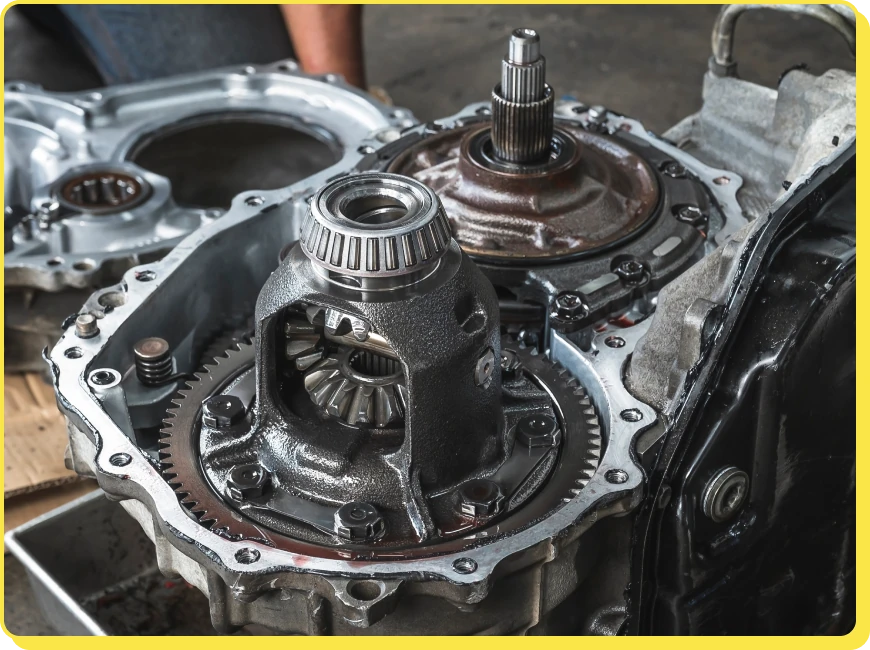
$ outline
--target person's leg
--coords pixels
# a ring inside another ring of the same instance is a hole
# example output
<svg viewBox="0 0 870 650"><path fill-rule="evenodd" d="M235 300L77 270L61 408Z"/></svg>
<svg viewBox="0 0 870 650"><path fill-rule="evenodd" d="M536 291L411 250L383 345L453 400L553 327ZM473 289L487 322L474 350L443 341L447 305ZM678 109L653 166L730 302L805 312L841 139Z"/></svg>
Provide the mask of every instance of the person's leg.
<svg viewBox="0 0 870 650"><path fill-rule="evenodd" d="M124 83L158 78L181 73L249 63L266 63L294 56L293 49L278 6L271 5L57 5L107 84Z"/></svg>

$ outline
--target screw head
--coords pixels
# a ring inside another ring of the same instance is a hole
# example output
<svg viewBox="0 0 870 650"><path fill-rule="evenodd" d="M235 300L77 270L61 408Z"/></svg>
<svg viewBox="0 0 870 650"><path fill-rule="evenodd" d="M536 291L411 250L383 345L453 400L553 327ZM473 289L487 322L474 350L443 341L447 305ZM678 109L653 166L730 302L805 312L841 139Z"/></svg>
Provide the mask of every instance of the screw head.
<svg viewBox="0 0 870 650"><path fill-rule="evenodd" d="M491 517L498 513L501 508L504 498L503 492L498 484L486 479L473 479L462 484L459 489L459 509L462 514L469 517L478 518Z"/></svg>
<svg viewBox="0 0 870 650"><path fill-rule="evenodd" d="M218 395L206 399L203 403L203 410L202 421L203 425L213 428L220 429L228 427L238 423L243 420L246 414L246 409L241 399L236 396L230 395Z"/></svg>
<svg viewBox="0 0 870 650"><path fill-rule="evenodd" d="M676 215L677 220L694 226L698 226L707 222L708 217L698 206L686 205L679 208Z"/></svg>
<svg viewBox="0 0 870 650"><path fill-rule="evenodd" d="M96 318L93 314L87 313L78 315L75 322L75 333L77 337L85 339L93 338L99 334L98 322Z"/></svg>
<svg viewBox="0 0 870 650"><path fill-rule="evenodd" d="M584 298L581 294L567 291L559 294L553 299L551 314L565 321L575 321L584 318L588 313L588 307Z"/></svg>
<svg viewBox="0 0 870 650"><path fill-rule="evenodd" d="M353 541L365 541L375 539L381 536L385 530L384 519L375 507L371 504L359 502L349 502L338 509L335 514L334 521L334 529L337 535L345 539Z"/></svg>
<svg viewBox="0 0 870 650"><path fill-rule="evenodd" d="M613 270L616 275L620 277L624 282L634 284L642 282L646 277L645 266L638 260L633 258L619 262Z"/></svg>
<svg viewBox="0 0 870 650"><path fill-rule="evenodd" d="M267 470L257 463L250 463L234 466L230 471L226 485L227 494L234 500L239 501L263 496L271 482L271 476Z"/></svg>
<svg viewBox="0 0 870 650"><path fill-rule="evenodd" d="M485 387L489 384L495 365L495 355L492 348L487 348L479 358L475 368L474 381L477 386Z"/></svg>
<svg viewBox="0 0 870 650"><path fill-rule="evenodd" d="M567 291L559 294L553 299L550 309L550 319L553 326L557 329L564 331L573 331L577 329L581 326L583 321L589 314L589 307L584 295L575 292Z"/></svg>
<svg viewBox="0 0 870 650"><path fill-rule="evenodd" d="M503 379L510 380L517 378L521 372L522 364L517 354L514 350L507 349L503 349L501 355L501 366Z"/></svg>
<svg viewBox="0 0 870 650"><path fill-rule="evenodd" d="M681 164L673 161L668 163L662 168L662 172L666 175L672 178L681 178L685 177L686 173L685 167Z"/></svg>
<svg viewBox="0 0 870 650"><path fill-rule="evenodd" d="M740 510L744 504L748 495L749 479L748 474L732 466L720 469L710 480L705 487L702 499L702 508L705 515L717 523L722 523L734 517Z"/></svg>
<svg viewBox="0 0 870 650"><path fill-rule="evenodd" d="M516 425L516 437L517 441L530 448L539 447L552 447L558 442L559 428L556 420L551 416L544 414L536 414L523 417Z"/></svg>

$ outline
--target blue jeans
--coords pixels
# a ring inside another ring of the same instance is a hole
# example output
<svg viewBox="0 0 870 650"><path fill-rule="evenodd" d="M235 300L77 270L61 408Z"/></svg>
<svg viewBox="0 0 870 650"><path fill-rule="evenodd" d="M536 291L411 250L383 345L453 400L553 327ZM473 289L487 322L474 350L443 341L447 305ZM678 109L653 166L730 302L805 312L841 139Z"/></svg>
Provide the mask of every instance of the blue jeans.
<svg viewBox="0 0 870 650"><path fill-rule="evenodd" d="M235 65L265 63L293 57L293 48L278 5L64 5L53 6L19 5L28 8L26 14L80 45L108 85L153 79L181 73Z"/></svg>

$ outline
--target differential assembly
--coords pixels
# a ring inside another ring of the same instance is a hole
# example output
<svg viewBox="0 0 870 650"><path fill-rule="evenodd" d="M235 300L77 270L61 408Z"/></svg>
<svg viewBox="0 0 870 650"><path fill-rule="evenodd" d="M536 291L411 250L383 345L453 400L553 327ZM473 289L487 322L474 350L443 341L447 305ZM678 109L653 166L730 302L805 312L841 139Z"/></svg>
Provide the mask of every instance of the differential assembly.
<svg viewBox="0 0 870 650"><path fill-rule="evenodd" d="M337 544L354 543L352 555L388 559L420 557L455 550L457 536L497 526L502 535L557 507L595 471L600 448L599 429L592 411L570 424L563 414L581 407L582 387L562 372L499 337L497 300L489 283L446 233L444 211L435 193L412 179L373 172L341 179L323 188L312 200L301 239L263 288L258 300L254 343L241 342L205 365L206 371L184 389L170 412L161 451L167 478L200 520L231 538L256 539L271 546L330 555ZM554 470L560 455L572 469ZM505 360L511 359L510 373L501 372Z"/></svg>

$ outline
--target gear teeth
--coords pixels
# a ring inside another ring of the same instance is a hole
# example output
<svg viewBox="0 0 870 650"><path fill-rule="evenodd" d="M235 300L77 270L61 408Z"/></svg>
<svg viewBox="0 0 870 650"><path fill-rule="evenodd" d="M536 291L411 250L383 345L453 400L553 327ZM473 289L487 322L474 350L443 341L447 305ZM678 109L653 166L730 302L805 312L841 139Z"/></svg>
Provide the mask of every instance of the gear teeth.
<svg viewBox="0 0 870 650"><path fill-rule="evenodd" d="M158 455L161 465L161 474L166 482L175 492L180 504L206 528L215 532L219 529L230 531L234 522L222 523L226 515L210 512L208 502L214 502L215 497L208 486L199 484L203 479L197 474L190 485L186 479L180 475L182 471L199 471L180 467L173 454L176 446L191 443L183 436L191 434L183 429L177 432L175 420L179 418L185 402L205 382L210 386L214 380L212 374L226 364L232 364L237 354L251 352L252 344L249 340L233 342L223 353L204 363L178 390L169 401L171 405L165 413L160 431ZM196 495L196 488L202 489L201 496Z"/></svg>
<svg viewBox="0 0 870 650"><path fill-rule="evenodd" d="M369 386L358 386L350 403L346 419L348 423L352 425L365 424L371 424L373 420L373 403L371 398L374 388Z"/></svg>
<svg viewBox="0 0 870 650"><path fill-rule="evenodd" d="M401 419L405 413L407 401L407 390L404 385L397 383L380 386L368 386L360 384L344 376L341 370L341 362L333 357L328 357L312 365L304 377L303 384L312 401L325 411L329 416L341 419L351 425L373 425L379 427L385 427Z"/></svg>

